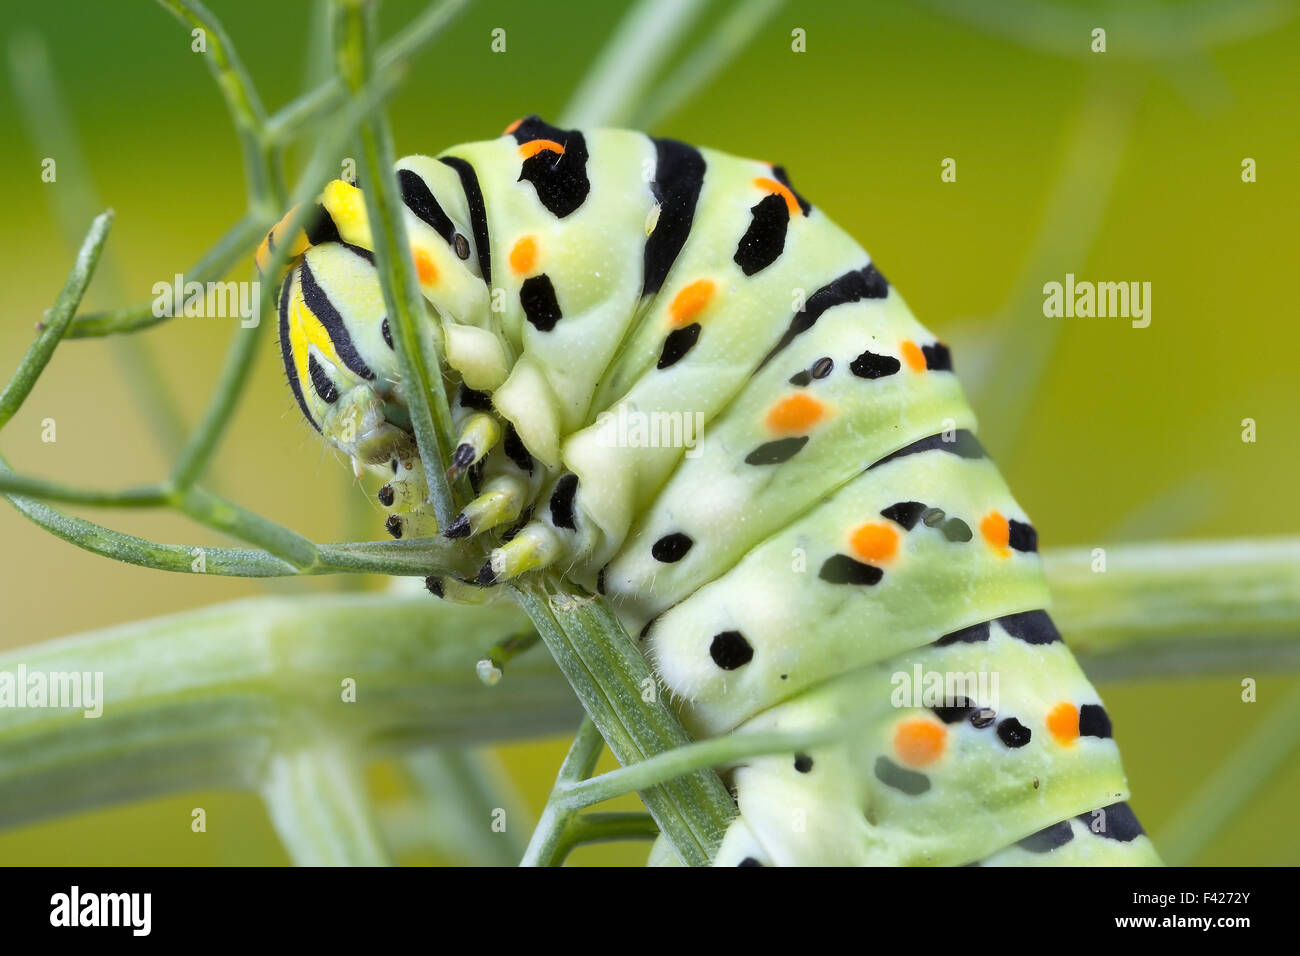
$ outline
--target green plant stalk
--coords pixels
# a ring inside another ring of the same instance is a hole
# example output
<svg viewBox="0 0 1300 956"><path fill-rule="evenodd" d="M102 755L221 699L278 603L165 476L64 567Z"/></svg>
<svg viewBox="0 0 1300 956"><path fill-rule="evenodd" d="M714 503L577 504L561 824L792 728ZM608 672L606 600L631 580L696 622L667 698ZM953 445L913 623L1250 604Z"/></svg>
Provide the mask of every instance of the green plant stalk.
<svg viewBox="0 0 1300 956"><path fill-rule="evenodd" d="M448 528L460 510L446 475L446 464L454 440L449 403L442 380L442 358L432 336L420 336L420 325L429 312L416 282L402 210L395 186L393 149L386 120L381 113L360 125L361 155L359 174L366 183L364 197L373 240L376 270L380 279L404 383L404 394L429 489L429 495L439 527ZM337 5L336 38L339 68L349 89L356 94L370 81L373 35L373 7L364 6L362 0L342 0Z"/></svg>
<svg viewBox="0 0 1300 956"><path fill-rule="evenodd" d="M1023 398L1034 393L1053 355L1066 323L1043 316L1043 277L1062 274L1077 263L1084 262L1103 224L1107 200L1114 189L1145 85L1124 70L1097 70L1089 74L1087 97L1071 118L1065 151L1029 261L1022 270L1000 312L1001 324L995 333L1001 345L993 351L993 364L977 388L971 388L972 402L982 421L981 438L995 449L1006 473L1025 444L1016 440L1033 405Z"/></svg>
<svg viewBox="0 0 1300 956"><path fill-rule="evenodd" d="M1043 553L1057 620L1065 638L1093 681L1242 670L1249 667L1300 670L1300 537L1282 537L1198 542L1154 542L1105 548L1105 572L1092 571L1097 560L1092 549L1050 549Z"/></svg>
<svg viewBox="0 0 1300 956"><path fill-rule="evenodd" d="M0 672L20 664L44 671L104 671L107 691L123 694L98 721L50 709L0 711L0 790L15 809L0 825L141 796L209 786L257 788L273 748L267 741L291 732L301 686L350 669L372 697L347 726L374 740L416 738L458 746L475 739L553 732L569 725L577 709L568 685L545 656L531 651L513 660L502 683L483 689L471 666L486 648L520 633L524 618L508 604L469 609L421 599L350 595L345 598L268 598L228 605L25 648L0 657ZM1241 658L1263 666L1271 659L1255 651L1256 641L1280 664L1295 660L1300 626L1300 538L1242 544L1239 555L1220 543L1113 548L1103 575L1083 570L1091 552L1047 553L1047 564L1058 599L1054 614L1086 670L1105 663L1112 681L1127 676L1117 664L1125 657L1145 677L1157 666L1182 671L1178 657L1188 649L1179 630L1200 619L1192 640L1212 644L1218 620L1233 621L1231 654L1199 657L1203 664L1241 669ZM635 763L589 783L599 799L702 765L723 765L763 751L780 752L803 746L795 739L734 735L659 757L648 767ZM422 575L433 542L378 542L321 547L321 563L344 569ZM218 573L223 561L254 562L251 552L207 550L208 573ZM583 645L602 672L622 653L593 640ZM242 573L293 574L293 568L263 553L260 566L239 566ZM190 570L191 550L176 547L179 570ZM364 650L368 670L352 669L347 662ZM455 653L450 670L428 658ZM589 674L574 650L564 658ZM475 647L465 649L462 634L474 634ZM1247 799L1250 786L1233 798Z"/></svg>
<svg viewBox="0 0 1300 956"><path fill-rule="evenodd" d="M261 792L270 820L293 864L301 866L376 866L392 864L364 783L363 769L353 750L322 741L304 748L272 755Z"/></svg>
<svg viewBox="0 0 1300 956"><path fill-rule="evenodd" d="M114 803L195 789L261 789L269 783L277 757L313 748L324 738L342 747L364 747L367 757L402 752L414 746L464 746L505 738L554 733L572 726L580 711L570 691L541 650L520 656L500 685L486 688L475 675L474 661L486 645L520 629L522 617L510 604L467 609L424 596L351 595L251 599L25 647L0 655L0 671L103 673L103 716L87 720L81 710L6 707L0 711L0 827ZM355 680L355 702L343 701L344 679Z"/></svg>
<svg viewBox="0 0 1300 956"><path fill-rule="evenodd" d="M648 663L601 598L574 595L552 581L545 588L534 582L515 586L515 594L614 756L626 767L692 742L690 737L663 700ZM708 865L735 811L734 803L718 776L710 770L698 770L640 791L641 798L683 862L692 865Z"/></svg>

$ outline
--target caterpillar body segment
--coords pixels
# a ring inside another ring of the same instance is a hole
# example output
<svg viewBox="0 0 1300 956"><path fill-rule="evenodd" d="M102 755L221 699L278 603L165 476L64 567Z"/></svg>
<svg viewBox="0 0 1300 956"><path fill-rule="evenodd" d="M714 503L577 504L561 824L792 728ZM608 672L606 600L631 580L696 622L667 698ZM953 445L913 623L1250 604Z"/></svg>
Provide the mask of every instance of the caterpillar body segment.
<svg viewBox="0 0 1300 956"><path fill-rule="evenodd" d="M489 535L490 553L473 582L429 578L429 591L448 600L481 601L502 582L549 567L610 601L695 736L807 730L830 742L725 768L740 812L715 856L718 865L1158 863L1127 802L1129 794L1106 710L1052 625L1036 530L980 444L947 347L919 324L861 246L798 193L781 167L624 130L561 130L529 116L495 139L401 160L396 169L413 261L429 311L416 333L441 337L445 382L459 440L444 464L452 478L467 474L475 496L446 529L433 524L377 276L362 193L347 183L330 183L302 235L273 230L258 260L283 242L294 252L281 292L281 340L286 372L304 414L332 445L388 479L378 496L401 534Z"/></svg>

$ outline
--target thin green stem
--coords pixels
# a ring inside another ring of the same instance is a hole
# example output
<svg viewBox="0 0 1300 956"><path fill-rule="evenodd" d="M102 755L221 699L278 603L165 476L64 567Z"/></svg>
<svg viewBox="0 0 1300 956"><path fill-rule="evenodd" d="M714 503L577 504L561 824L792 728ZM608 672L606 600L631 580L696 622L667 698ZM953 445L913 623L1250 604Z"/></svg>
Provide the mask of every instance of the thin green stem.
<svg viewBox="0 0 1300 956"><path fill-rule="evenodd" d="M407 25L399 35L381 48L377 57L376 78L388 84L401 74L417 53L435 39L468 4L469 0L443 0L428 7ZM268 136L274 143L283 144L323 115L335 109L347 96L347 87L342 77L334 74L328 81L299 97L272 116L267 123Z"/></svg>
<svg viewBox="0 0 1300 956"><path fill-rule="evenodd" d="M302 570L315 564L319 556L318 548L308 539L287 528L200 488L194 487L178 492L173 502L180 511L199 523L265 549L271 554Z"/></svg>
<svg viewBox="0 0 1300 956"><path fill-rule="evenodd" d="M653 76L672 53L678 41L698 16L704 4L701 0L640 0L624 17L571 98L560 119L560 125L586 127L627 124L635 105L642 97Z"/></svg>
<svg viewBox="0 0 1300 956"><path fill-rule="evenodd" d="M520 866L559 866L567 852L564 848L564 837L575 811L561 806L557 798L568 784L588 778L593 770L604 747L604 741L599 730L590 717L584 717L558 773L556 784L520 862Z"/></svg>
<svg viewBox="0 0 1300 956"><path fill-rule="evenodd" d="M207 61L230 114L243 154L251 205L284 206L283 183L272 162L272 154L265 134L266 114L252 82L223 26L198 0L158 0L184 24L203 31Z"/></svg>
<svg viewBox="0 0 1300 956"><path fill-rule="evenodd" d="M517 585L513 591L616 758L625 768L690 743L691 739L663 700L649 664L602 599L576 595L555 582L541 583ZM642 791L640 796L683 862L692 865L708 865L736 809L719 776L709 770L697 770Z"/></svg>
<svg viewBox="0 0 1300 956"><path fill-rule="evenodd" d="M317 545L318 555L316 563L304 572L309 574L360 573L406 576L450 575L465 579L471 578L482 562L475 552L467 552L455 542L440 536L435 538L409 539L400 541L356 542Z"/></svg>
<svg viewBox="0 0 1300 956"><path fill-rule="evenodd" d="M26 495L4 494L20 513L48 532L84 550L111 559L156 570L252 578L351 573L421 576L436 574L470 578L480 562L444 538L314 545L308 542L315 554L307 564L297 564L307 558L298 536L242 509L226 513L220 500L201 491L192 501L193 516L225 532L266 538L295 561L286 560L268 551L159 543L123 533L59 511ZM0 468L8 467L0 458Z"/></svg>
<svg viewBox="0 0 1300 956"><path fill-rule="evenodd" d="M82 244L67 281L46 318L34 342L29 348L14 374L0 393L0 430L8 423L24 402L51 358L56 347L63 336L89 284L102 251L113 219L113 212L108 210L95 218Z"/></svg>
<svg viewBox="0 0 1300 956"><path fill-rule="evenodd" d="M259 330L263 323L262 316L275 313L266 311L272 301L272 289L262 290L259 283L259 311L255 326L234 328L221 374L203 417L183 448L172 471L171 481L179 489L188 489L204 474L233 416L251 373L260 339Z"/></svg>
<svg viewBox="0 0 1300 956"><path fill-rule="evenodd" d="M805 730L734 734L724 737L691 743L590 779L560 787L556 802L561 810L574 810L600 803L633 792L660 785L686 774L725 766L742 759L797 751L849 739L861 730L860 722L846 720L834 725Z"/></svg>
<svg viewBox="0 0 1300 956"><path fill-rule="evenodd" d="M40 497L45 500L100 507L135 508L163 507L170 504L170 490L165 484L157 484L110 490L84 489L13 473L4 468L0 468L0 493L16 494Z"/></svg>
<svg viewBox="0 0 1300 956"><path fill-rule="evenodd" d="M708 35L656 88L631 117L631 126L648 130L655 128L687 103L748 46L766 23L784 4L785 0L742 0L733 6L722 22L709 30Z"/></svg>
<svg viewBox="0 0 1300 956"><path fill-rule="evenodd" d="M92 167L83 147L51 61L44 37L34 31L22 31L11 38L10 51L15 97L21 107L32 144L39 146L37 156L58 157L59 188L44 191L71 251L80 243L86 222L105 206L97 194ZM165 454L172 455L181 444L185 429L157 359L144 343L124 340L112 343L109 348L135 404L148 426L147 430ZM104 252L96 272L96 284L103 301L122 301L124 282L111 245ZM66 337L74 337L77 323L75 319Z"/></svg>
<svg viewBox="0 0 1300 956"><path fill-rule="evenodd" d="M221 278L242 259L247 256L273 223L269 215L260 215L249 212L237 221L191 268L182 274L183 284L196 283L205 287L207 283ZM152 301L140 305L84 314L76 317L67 333L67 338L94 338L138 331L166 321L175 315L183 315L185 303L177 304L170 313L156 309Z"/></svg>
<svg viewBox="0 0 1300 956"><path fill-rule="evenodd" d="M365 201L373 238L376 269L381 282L391 330L403 376L405 398L429 488L430 498L440 528L449 527L459 510L444 468L453 440L450 407L441 374L442 359L427 321L428 311L416 281L401 205L392 172L394 161L389 128L381 111L374 117L360 125L361 160L359 173L366 183ZM373 10L360 0L342 0L337 7L336 36L338 63L345 82L355 95L368 85L372 72Z"/></svg>

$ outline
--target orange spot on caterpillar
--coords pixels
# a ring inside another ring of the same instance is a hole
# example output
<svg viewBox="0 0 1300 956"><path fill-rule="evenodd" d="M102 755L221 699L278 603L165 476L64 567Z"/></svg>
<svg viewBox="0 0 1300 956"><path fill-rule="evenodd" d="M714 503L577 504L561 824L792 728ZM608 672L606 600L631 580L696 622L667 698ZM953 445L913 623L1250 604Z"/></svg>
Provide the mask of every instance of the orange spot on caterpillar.
<svg viewBox="0 0 1300 956"><path fill-rule="evenodd" d="M796 393L781 400L771 407L766 418L767 427L778 433L793 433L797 434L806 432L824 416L826 411L825 407L820 401L804 393Z"/></svg>
<svg viewBox="0 0 1300 956"><path fill-rule="evenodd" d="M537 139L522 144L518 147L520 155L526 159L531 157L542 151L551 151L563 156L566 147L552 140Z"/></svg>
<svg viewBox="0 0 1300 956"><path fill-rule="evenodd" d="M985 515L980 524L980 530L985 541L1003 557L1009 556L1009 536L1010 532L1008 520L995 510Z"/></svg>
<svg viewBox="0 0 1300 956"><path fill-rule="evenodd" d="M758 177L752 182L755 186L769 193L780 195L785 201L792 217L801 214L801 208L796 197L788 187L774 179L763 177Z"/></svg>
<svg viewBox="0 0 1300 956"><path fill-rule="evenodd" d="M710 279L699 279L684 287L673 299L669 308L669 313L674 325L681 327L690 323L710 302L715 292L715 284Z"/></svg>
<svg viewBox="0 0 1300 956"><path fill-rule="evenodd" d="M518 275L524 275L533 271L537 257L537 243L533 237L529 236L521 239L514 245L509 258L512 270Z"/></svg>
<svg viewBox="0 0 1300 956"><path fill-rule="evenodd" d="M902 357L909 368L915 372L921 372L926 370L927 364L924 353L916 343L910 339L902 341L901 346Z"/></svg>
<svg viewBox="0 0 1300 956"><path fill-rule="evenodd" d="M1054 706L1047 716L1047 727L1054 738L1060 745L1067 745L1075 741L1079 735L1079 710L1070 702L1060 702Z"/></svg>
<svg viewBox="0 0 1300 956"><path fill-rule="evenodd" d="M934 763L942 754L946 744L947 729L935 721L924 718L912 718L901 723L895 731L894 740L894 749L900 760L909 766L920 767Z"/></svg>
<svg viewBox="0 0 1300 956"><path fill-rule="evenodd" d="M861 525L852 532L850 542L853 551L861 561L868 563L881 563L889 560L896 555L899 543L899 534L891 527L885 523L874 522Z"/></svg>
<svg viewBox="0 0 1300 956"><path fill-rule="evenodd" d="M512 134L522 123L524 118L520 117L509 124L504 130L502 135L507 135Z"/></svg>
<svg viewBox="0 0 1300 956"><path fill-rule="evenodd" d="M427 285L435 283L438 277L438 270L432 259L426 251L418 247L412 247L413 258L418 278L421 283Z"/></svg>

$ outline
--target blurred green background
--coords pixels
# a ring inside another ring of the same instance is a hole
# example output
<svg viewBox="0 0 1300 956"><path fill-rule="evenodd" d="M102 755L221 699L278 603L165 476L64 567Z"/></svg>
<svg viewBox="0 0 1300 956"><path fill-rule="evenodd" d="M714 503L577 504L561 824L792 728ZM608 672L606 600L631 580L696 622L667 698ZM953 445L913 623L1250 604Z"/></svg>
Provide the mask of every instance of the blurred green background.
<svg viewBox="0 0 1300 956"><path fill-rule="evenodd" d="M1294 358L1300 338L1291 280L1297 273L1300 24L1290 3L977 4L970 23L934 3L796 3L776 13L744 54L655 132L785 164L800 190L861 240L922 321L951 342L990 447L1047 545L1108 546L1127 540L1297 533L1300 523L1288 506L1300 460L1300 382ZM223 105L187 31L152 2L48 2L4 5L4 54L23 58L45 45L100 197L118 213L108 247L120 280L98 276L85 305L94 309L149 300L151 286L188 267L244 210L240 157ZM544 4L485 1L474 4L418 63L390 108L398 155L489 137L526 112L555 118L625 9L608 0ZM0 649L281 588L299 592L341 586L336 578L269 584L149 571L96 558L43 534L6 505L0 508ZM2 440L17 471L106 488L153 481L168 467L106 342L67 342ZM269 348L217 459L214 488L318 541L382 536L382 514L300 418ZM1292 676L1259 674L1259 703L1240 703L1238 673L1200 679L1103 685L1141 820L1153 834L1293 684ZM0 833L0 863L255 864L285 862L259 801L250 794L190 794ZM40 181L49 146L28 136L8 68L0 79L0 164L5 228L0 231L0 374L9 375L64 280L72 252L53 211L59 191L93 184ZM272 111L302 89L309 3L212 1ZM1199 864L1300 863L1299 769L1293 761L1198 858ZM227 319L178 319L146 333L148 352L165 371L180 418L193 424L213 385L231 328ZM1122 319L1043 319L1041 285L1070 271L1082 279L1151 281L1152 325L1137 331ZM501 751L530 808L540 809L567 741L510 745ZM209 541L212 536L169 514L86 513L119 529L163 541ZM641 862L645 844L581 849L571 862ZM1019 383L1039 336L1057 336L1041 375ZM388 0L381 10L385 33L412 17L421 4ZM188 809L208 807L208 834L190 834ZM1197 31L1205 10L1237 8L1231 19ZM1108 53L1089 53L1091 26L1108 27ZM1258 161L1258 183L1241 182L1243 157ZM507 52L490 52L490 30L507 30ZM1256 444L1239 439L1244 417L1259 423ZM957 160L957 182L939 181L944 157ZM42 419L57 420L57 443L40 441ZM792 29L806 30L807 53L791 52ZM709 20L690 33L690 43L709 42ZM991 368L994 387L974 388Z"/></svg>

